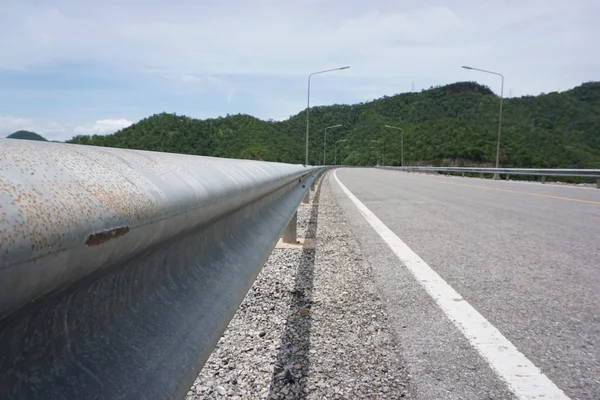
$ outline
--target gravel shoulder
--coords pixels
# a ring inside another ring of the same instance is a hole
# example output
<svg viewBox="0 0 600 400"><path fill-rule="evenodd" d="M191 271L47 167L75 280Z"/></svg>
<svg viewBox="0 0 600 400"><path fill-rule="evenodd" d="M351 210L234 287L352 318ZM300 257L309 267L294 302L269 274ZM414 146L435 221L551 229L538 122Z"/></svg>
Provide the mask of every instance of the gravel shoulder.
<svg viewBox="0 0 600 400"><path fill-rule="evenodd" d="M378 294L372 269L363 256L332 190L331 173L320 180L315 192L311 193L311 202L319 205L301 206L298 212L298 231L300 236L317 238L316 250L300 249L275 249L186 397L187 400L225 398L242 399L393 399L408 397L410 390L409 374L401 357L402 353L387 315L385 306Z"/></svg>

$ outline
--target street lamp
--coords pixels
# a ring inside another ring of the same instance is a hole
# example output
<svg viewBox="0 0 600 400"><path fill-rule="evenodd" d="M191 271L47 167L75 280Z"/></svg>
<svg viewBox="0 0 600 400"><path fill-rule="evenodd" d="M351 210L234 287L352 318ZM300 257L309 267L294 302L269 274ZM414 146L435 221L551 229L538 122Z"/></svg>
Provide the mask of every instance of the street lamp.
<svg viewBox="0 0 600 400"><path fill-rule="evenodd" d="M339 125L330 126L325 128L324 133L324 152L323 161L323 165L326 165L326 142L327 136L326 136L328 128L329 129L340 127L343 125L341 124L337 124Z"/></svg>
<svg viewBox="0 0 600 400"><path fill-rule="evenodd" d="M375 149L376 155L376 166L379 166L380 155L380 150L378 146L372 146L369 148L374 149Z"/></svg>
<svg viewBox="0 0 600 400"><path fill-rule="evenodd" d="M401 166L404 166L404 155L403 138L404 132L402 128L388 125L384 125L385 127L393 129L400 130L401 132Z"/></svg>
<svg viewBox="0 0 600 400"><path fill-rule="evenodd" d="M470 70L474 70L486 73L497 75L501 77L501 85L500 106L499 111L498 134L497 142L496 163L496 168L499 168L500 149L501 141L501 134L502 112L503 90L504 83L504 79L503 75L499 73L481 69L476 68L467 66L462 66L462 68ZM494 179L499 179L499 173L494 173Z"/></svg>
<svg viewBox="0 0 600 400"><path fill-rule="evenodd" d="M325 73L334 71L347 69L351 67L346 66L312 73L308 77L308 86L307 105L307 109L306 116L307 114L306 125L306 137L305 160L305 165L308 165L309 151L309 121L310 99L310 86L311 78L313 75Z"/></svg>
<svg viewBox="0 0 600 400"><path fill-rule="evenodd" d="M384 154L385 150L384 141L383 139L379 140L371 140L372 142L381 143L382 147L381 154L382 166L385 162L385 158Z"/></svg>
<svg viewBox="0 0 600 400"><path fill-rule="evenodd" d="M335 146L334 159L334 165L337 165L337 143L344 142L348 141L346 140L348 139L342 139L344 140L339 140L335 142Z"/></svg>

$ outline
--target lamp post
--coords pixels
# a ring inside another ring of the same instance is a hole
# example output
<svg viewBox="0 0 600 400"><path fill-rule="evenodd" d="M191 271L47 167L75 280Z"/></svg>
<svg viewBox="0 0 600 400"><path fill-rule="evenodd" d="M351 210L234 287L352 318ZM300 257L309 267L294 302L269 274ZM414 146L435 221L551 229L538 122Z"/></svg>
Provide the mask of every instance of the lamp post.
<svg viewBox="0 0 600 400"><path fill-rule="evenodd" d="M380 154L380 150L378 146L372 146L369 148L374 149L375 149L376 155L376 166L379 166Z"/></svg>
<svg viewBox="0 0 600 400"><path fill-rule="evenodd" d="M346 140L348 139L342 139L344 140L339 140L335 142L335 146L334 159L334 165L337 165L337 143L344 142L348 141Z"/></svg>
<svg viewBox="0 0 600 400"><path fill-rule="evenodd" d="M385 127L393 129L400 130L401 132L401 166L404 166L404 155L403 138L404 132L402 128L388 125L384 125Z"/></svg>
<svg viewBox="0 0 600 400"><path fill-rule="evenodd" d="M309 151L309 121L310 99L310 88L311 78L313 75L325 73L334 71L347 69L351 67L346 66L312 73L308 77L308 84L307 105L307 109L306 116L307 114L306 125L306 137L305 160L305 165L308 165Z"/></svg>
<svg viewBox="0 0 600 400"><path fill-rule="evenodd" d="M323 161L323 165L326 165L326 150L327 130L330 129L340 127L343 125L341 124L337 124L339 125L330 126L325 128L324 133L324 144Z"/></svg>
<svg viewBox="0 0 600 400"><path fill-rule="evenodd" d="M495 75L500 76L501 78L501 87L500 104L499 111L498 134L497 140L496 163L496 168L499 168L500 151L501 141L501 135L502 113L503 91L504 82L504 78L502 74L495 72L476 68L467 66L462 66L462 68L470 70L474 70ZM494 173L494 179L499 179L499 173Z"/></svg>
<svg viewBox="0 0 600 400"><path fill-rule="evenodd" d="M385 151L384 140L382 139L380 140L371 140L372 142L381 143L382 147L381 154L382 166L385 162L385 157L384 153Z"/></svg>

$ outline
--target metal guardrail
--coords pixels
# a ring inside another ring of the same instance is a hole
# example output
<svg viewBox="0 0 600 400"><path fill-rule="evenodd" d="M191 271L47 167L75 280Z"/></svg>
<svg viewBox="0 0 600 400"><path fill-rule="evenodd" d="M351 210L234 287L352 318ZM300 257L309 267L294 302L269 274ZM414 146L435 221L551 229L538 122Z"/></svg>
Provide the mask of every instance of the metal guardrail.
<svg viewBox="0 0 600 400"><path fill-rule="evenodd" d="M517 168L489 168L467 167L389 167L377 167L384 169L397 170L409 172L436 172L471 173L502 175L522 175L539 176L570 177L595 178L597 183L597 187L600 188L600 169L547 169Z"/></svg>
<svg viewBox="0 0 600 400"><path fill-rule="evenodd" d="M5 139L0 141L0 372L0 398L45 399L166 399L183 398L219 339L320 170L304 166L97 147Z"/></svg>

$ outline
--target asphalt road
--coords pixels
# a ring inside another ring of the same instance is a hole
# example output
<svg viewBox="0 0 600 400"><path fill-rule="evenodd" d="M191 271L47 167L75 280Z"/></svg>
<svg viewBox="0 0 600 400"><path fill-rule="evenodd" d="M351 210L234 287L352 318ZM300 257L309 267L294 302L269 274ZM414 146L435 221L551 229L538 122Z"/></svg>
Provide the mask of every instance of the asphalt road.
<svg viewBox="0 0 600 400"><path fill-rule="evenodd" d="M341 182L386 225L571 399L600 399L600 189L520 182L492 181L473 178L450 177L370 169L339 169L337 175ZM378 235L332 177L330 182L365 255L376 272L379 285L386 300L391 319L399 338L412 380L413 397L419 399L495 399L514 398L507 385L479 354Z"/></svg>

